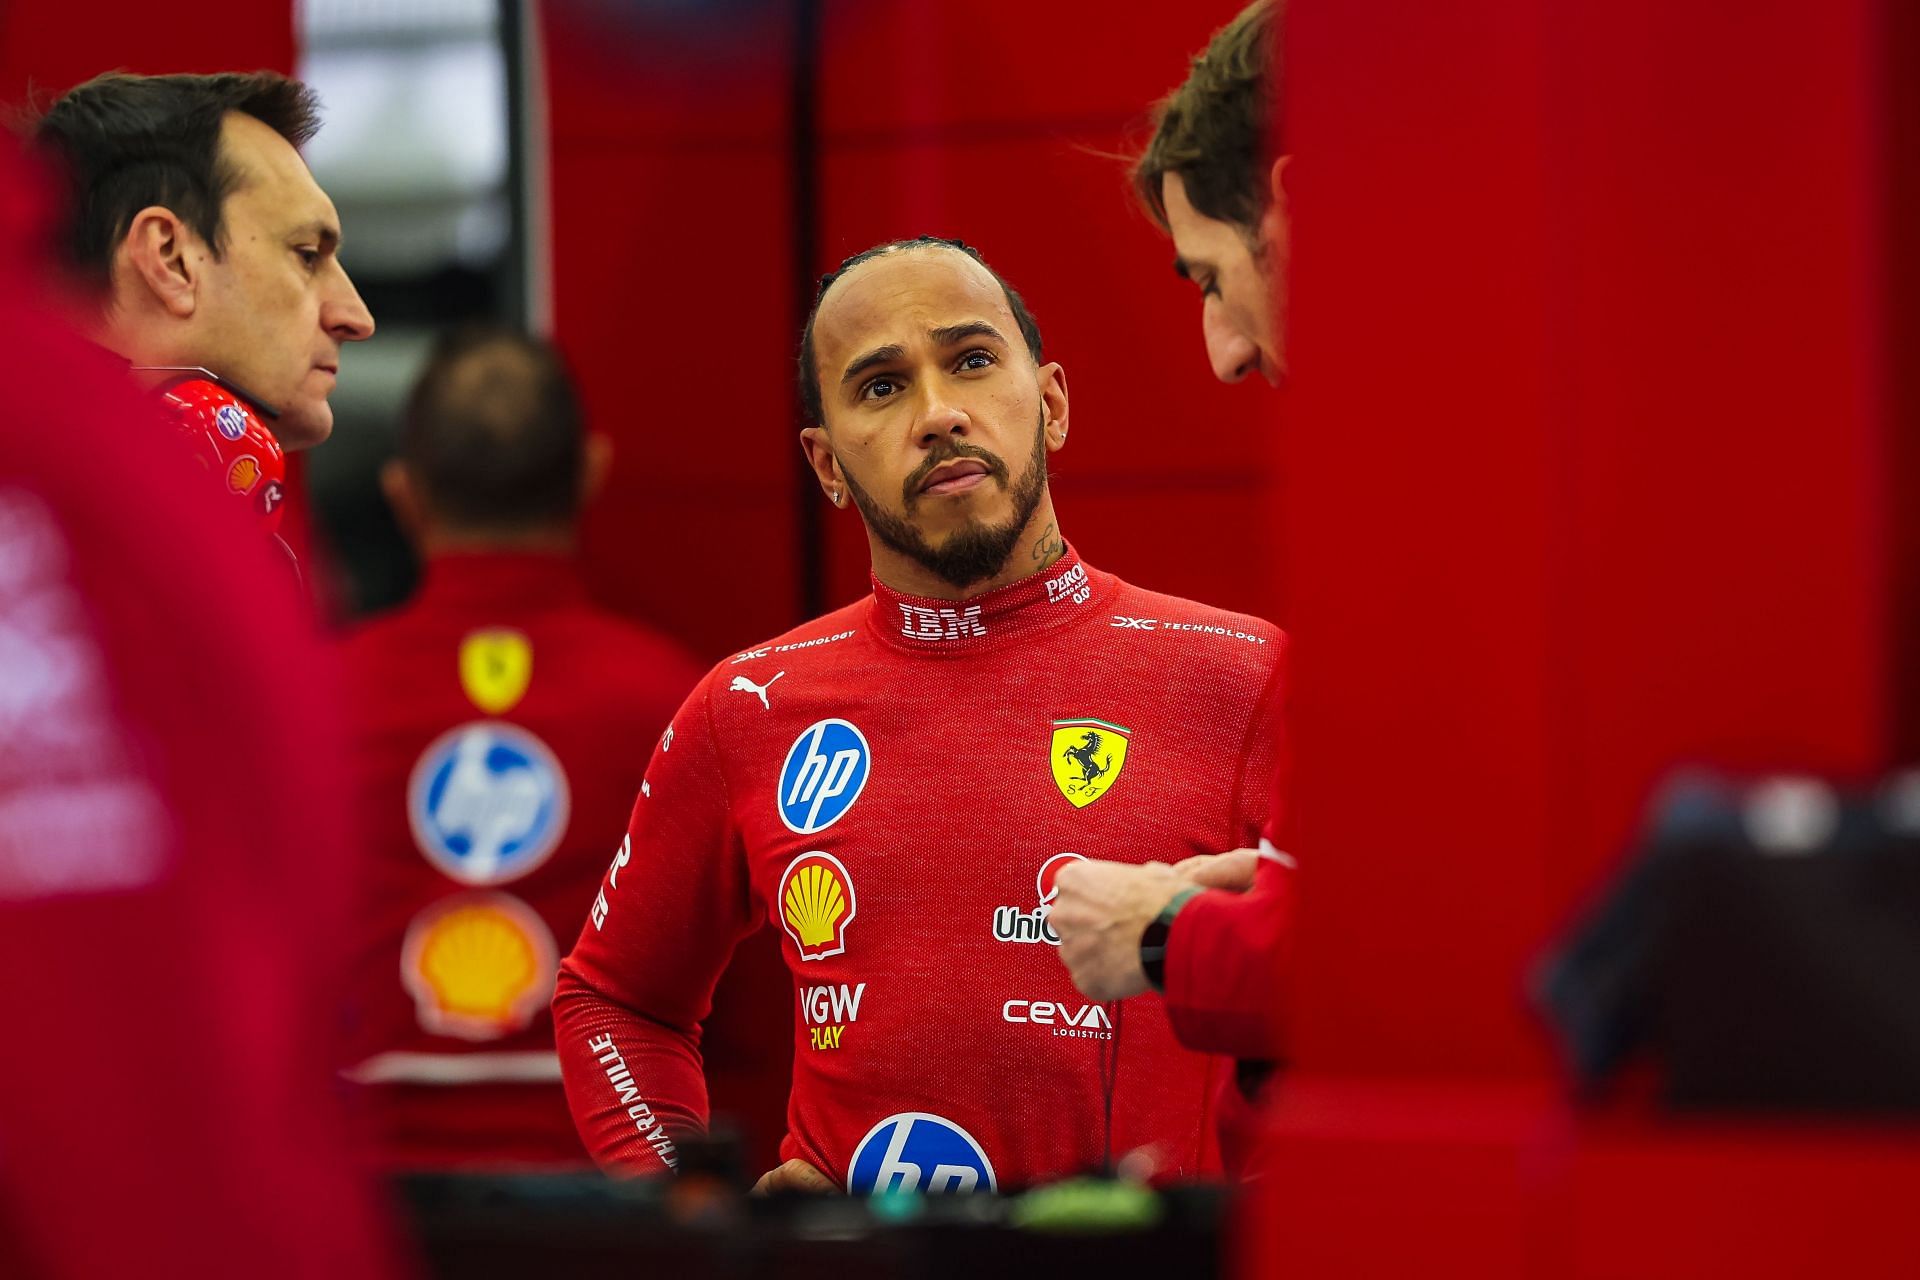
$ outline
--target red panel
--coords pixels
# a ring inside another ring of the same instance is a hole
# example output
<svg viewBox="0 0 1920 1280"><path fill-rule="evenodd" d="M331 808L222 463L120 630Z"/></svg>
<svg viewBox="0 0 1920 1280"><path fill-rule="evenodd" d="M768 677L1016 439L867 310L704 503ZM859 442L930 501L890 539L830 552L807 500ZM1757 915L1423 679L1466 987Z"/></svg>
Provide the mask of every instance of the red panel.
<svg viewBox="0 0 1920 1280"><path fill-rule="evenodd" d="M1913 1179L1914 1144L1886 1155L1765 1135L1721 1141L1656 1131L1631 1138L1560 1126L1523 999L1526 962L1633 824L1651 778L1683 761L1864 771L1886 763L1885 464L1882 172L1876 0L1744 10L1737 32L1708 0L1467 0L1444 10L1361 0L1290 11L1294 169L1293 416L1284 442L1303 848L1298 1077L1282 1087L1266 1264L1276 1273L1473 1275L1892 1274L1913 1261L1883 1186Z"/></svg>
<svg viewBox="0 0 1920 1280"><path fill-rule="evenodd" d="M0 102L15 104L24 101L30 87L46 99L102 72L117 69L147 74L269 69L291 74L296 56L291 2L220 0L195 8L190 22L178 11L130 0L105 0L84 4L61 3L56 0L11 0L0 7Z"/></svg>
<svg viewBox="0 0 1920 1280"><path fill-rule="evenodd" d="M710 151L560 140L553 151L556 335L577 372L590 422L614 439L614 467L587 529L588 564L597 589L609 603L652 619L710 658L738 648L796 621L791 496L799 461L790 374L789 255L783 203L760 197L783 189L787 174L785 152L765 147Z"/></svg>
<svg viewBox="0 0 1920 1280"><path fill-rule="evenodd" d="M677 495L693 497L712 487L778 502L800 461L791 377L788 246L783 208L749 196L783 186L788 176L785 153L761 147L712 152L647 147L580 145L561 139L552 158L556 334L578 374L592 423L615 438L617 468L608 506ZM689 200L692 191L710 192L710 200Z"/></svg>
<svg viewBox="0 0 1920 1280"><path fill-rule="evenodd" d="M1550 442L1542 421L1546 353L1542 331L1538 29L1530 3L1468 0L1444 7L1373 4L1300 7L1290 15L1294 85L1292 416L1287 433L1289 585L1296 642L1297 770L1304 856L1298 1056L1316 1070L1386 1073L1525 1070L1537 1060L1521 1011L1521 962L1542 931L1550 787L1548 699Z"/></svg>
<svg viewBox="0 0 1920 1280"><path fill-rule="evenodd" d="M764 3L651 6L584 0L554 0L541 6L548 80L550 126L556 139L627 146L642 140L700 148L722 143L786 146L790 76L789 5ZM786 188L762 188L752 197L784 214ZM679 191L680 198L696 203L717 202L730 194L722 189Z"/></svg>
<svg viewBox="0 0 1920 1280"><path fill-rule="evenodd" d="M1667 1132L1586 1130L1569 1197L1572 1210L1566 1253L1573 1264L1558 1273L1582 1280L1688 1280L1705 1275L1730 1275L1748 1280L1839 1275L1864 1280L1920 1275L1920 1234L1910 1229L1912 1189L1920 1184L1920 1145L1910 1133L1901 1137L1778 1125L1770 1129L1696 1125Z"/></svg>
<svg viewBox="0 0 1920 1280"><path fill-rule="evenodd" d="M1871 769L1883 759L1887 735L1885 439L1880 295L1887 239L1876 221L1881 190L1872 4L1836 5L1813 25L1777 13L1728 32L1715 5L1632 2L1555 7L1548 180L1557 193L1549 278L1558 367L1550 414L1558 455L1559 647L1573 658L1556 676L1568 808L1557 845L1555 898L1577 892L1616 851L1652 781L1675 761L1702 760L1743 768ZM1627 57L1639 63L1630 79L1616 70Z"/></svg>
<svg viewBox="0 0 1920 1280"><path fill-rule="evenodd" d="M1190 56L1241 9L1243 0L1208 0L1178 5L1131 6L1121 10L1099 0L987 0L961 5L918 0L838 0L826 5L822 117L831 141L854 136L902 137L949 129L962 138L970 127L1008 125L1023 131L1037 121L1145 119L1148 106L1181 82Z"/></svg>

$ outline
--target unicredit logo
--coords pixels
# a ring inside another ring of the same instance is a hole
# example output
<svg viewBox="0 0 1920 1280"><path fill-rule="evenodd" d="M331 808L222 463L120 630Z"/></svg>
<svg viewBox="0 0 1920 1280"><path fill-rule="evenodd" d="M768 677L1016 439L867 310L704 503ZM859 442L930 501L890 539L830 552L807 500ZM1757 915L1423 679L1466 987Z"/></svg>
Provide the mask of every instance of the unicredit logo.
<svg viewBox="0 0 1920 1280"><path fill-rule="evenodd" d="M1058 890L1055 880L1060 869L1075 860L1084 860L1082 855L1070 851L1052 855L1042 864L1036 877L1036 906L1029 911L1012 905L995 908L993 920L993 937L1001 942L1060 944L1060 940L1047 918Z"/></svg>

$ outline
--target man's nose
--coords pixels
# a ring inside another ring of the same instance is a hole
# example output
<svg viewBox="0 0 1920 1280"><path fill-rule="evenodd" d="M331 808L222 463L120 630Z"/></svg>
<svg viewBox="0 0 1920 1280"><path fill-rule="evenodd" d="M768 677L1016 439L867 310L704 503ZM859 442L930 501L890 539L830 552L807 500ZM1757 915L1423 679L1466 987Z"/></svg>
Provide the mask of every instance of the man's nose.
<svg viewBox="0 0 1920 1280"><path fill-rule="evenodd" d="M344 269L339 268L337 285L323 303L321 315L322 328L341 341L363 341L374 335L375 321Z"/></svg>
<svg viewBox="0 0 1920 1280"><path fill-rule="evenodd" d="M1217 298L1208 297L1203 308L1203 332L1209 360L1216 377L1227 383L1237 383L1258 367L1259 353L1256 344L1229 321Z"/></svg>
<svg viewBox="0 0 1920 1280"><path fill-rule="evenodd" d="M919 419L918 440L923 447L931 446L942 436L965 435L970 428L970 416L948 396L936 380L928 380L923 385L925 399Z"/></svg>

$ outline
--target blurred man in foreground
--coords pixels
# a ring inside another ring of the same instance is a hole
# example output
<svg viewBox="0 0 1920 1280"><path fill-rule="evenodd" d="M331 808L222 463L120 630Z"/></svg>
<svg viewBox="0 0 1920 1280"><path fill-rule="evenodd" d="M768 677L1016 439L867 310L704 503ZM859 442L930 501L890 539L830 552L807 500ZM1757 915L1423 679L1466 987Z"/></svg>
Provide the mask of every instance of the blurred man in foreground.
<svg viewBox="0 0 1920 1280"><path fill-rule="evenodd" d="M964 244L922 237L859 253L824 280L802 343L803 449L831 503L859 510L871 545L873 594L719 664L682 708L654 754L629 833L562 974L555 1010L569 1097L587 1144L605 1165L646 1173L675 1167L678 1139L706 1121L699 1032L714 978L738 940L769 924L783 933L796 996L796 1059L783 1164L761 1181L764 1188L951 1191L1016 1187L1102 1167L1138 1148L1164 1177L1215 1170L1207 1095L1223 1064L1177 1047L1161 1010L1076 999L1056 961L1047 914L1061 869L1088 855L1124 856L1135 847L1205 852L1251 841L1264 815L1278 633L1266 623L1135 588L1082 562L1062 536L1049 493L1047 458L1068 439L1068 384L1020 297Z"/></svg>
<svg viewBox="0 0 1920 1280"><path fill-rule="evenodd" d="M343 344L371 337L374 322L339 262L340 219L297 151L319 128L317 99L300 82L266 72L144 77L113 72L76 87L58 99L36 125L33 142L64 180L68 216L60 241L70 281L83 296L80 327L143 386L154 390L215 484L272 534L280 522L285 466L281 451L306 449L325 440L333 424L328 398L339 372Z"/></svg>
<svg viewBox="0 0 1920 1280"><path fill-rule="evenodd" d="M65 331L44 280L45 224L11 145L0 145L0 355L10 386L0 417L0 973L0 1276L378 1277L389 1273L379 1225L344 1153L324 1034L338 1001L316 962L343 906L327 685L290 598L257 585L275 580L268 554L230 510L204 501L199 478L124 379L99 377L99 354Z"/></svg>
<svg viewBox="0 0 1920 1280"><path fill-rule="evenodd" d="M559 956L555 939L577 931L640 788L644 759L636 750L656 739L702 672L673 643L591 605L576 560L579 518L608 463L607 438L587 433L571 381L551 346L503 330L470 330L440 343L406 406L399 454L382 475L388 498L426 561L423 590L403 609L359 628L342 646L352 690L355 798L365 893L355 925L357 1036L348 1076L364 1084L389 1166L586 1163L562 1093L549 1010Z"/></svg>
<svg viewBox="0 0 1920 1280"><path fill-rule="evenodd" d="M1235 1082L1221 1097L1222 1146L1230 1168L1249 1173L1252 1109L1284 1053L1282 984L1291 934L1293 875L1285 769L1276 769L1267 826L1258 847L1179 860L1176 850L1161 854L1177 865L1083 861L1063 872L1051 918L1061 938L1061 957L1082 993L1107 1001L1159 989L1177 1037L1190 1048L1238 1058ZM1285 376L1284 295L1288 232L1283 178L1287 161L1277 119L1279 4L1258 0L1215 36L1184 84L1161 105L1156 133L1135 167L1136 191L1174 243L1177 270L1202 290L1202 331L1214 374L1231 383L1256 370L1277 386Z"/></svg>

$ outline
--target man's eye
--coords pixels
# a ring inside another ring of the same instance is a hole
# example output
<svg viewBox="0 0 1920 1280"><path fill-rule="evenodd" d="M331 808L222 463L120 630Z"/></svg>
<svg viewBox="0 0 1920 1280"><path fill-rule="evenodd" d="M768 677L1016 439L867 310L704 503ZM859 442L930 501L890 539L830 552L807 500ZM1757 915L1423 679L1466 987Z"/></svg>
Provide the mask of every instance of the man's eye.
<svg viewBox="0 0 1920 1280"><path fill-rule="evenodd" d="M992 354L984 350L975 350L967 353L960 361L959 367L963 369L980 369L990 367L995 361Z"/></svg>
<svg viewBox="0 0 1920 1280"><path fill-rule="evenodd" d="M1198 283L1204 297L1220 297L1218 284L1216 278L1208 277Z"/></svg>
<svg viewBox="0 0 1920 1280"><path fill-rule="evenodd" d="M862 398L870 400L885 398L897 391L897 384L890 378L876 378L867 383L862 389Z"/></svg>
<svg viewBox="0 0 1920 1280"><path fill-rule="evenodd" d="M304 268L310 271L317 269L321 259L321 254L317 249L307 248L298 248L294 251L299 257Z"/></svg>

